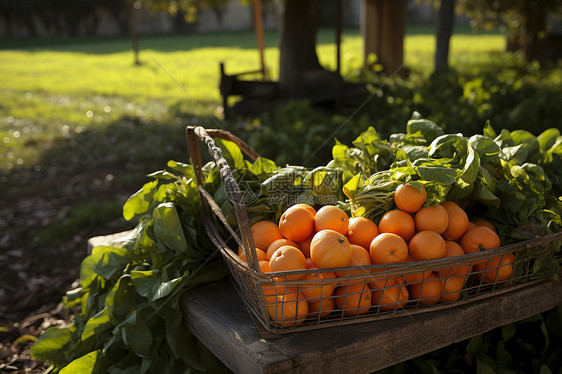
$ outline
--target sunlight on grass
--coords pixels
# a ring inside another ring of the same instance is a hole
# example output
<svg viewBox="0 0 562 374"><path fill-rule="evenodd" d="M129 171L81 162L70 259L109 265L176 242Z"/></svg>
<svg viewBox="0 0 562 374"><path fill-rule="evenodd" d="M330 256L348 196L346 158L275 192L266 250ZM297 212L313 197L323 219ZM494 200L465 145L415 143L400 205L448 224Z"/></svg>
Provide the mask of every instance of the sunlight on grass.
<svg viewBox="0 0 562 374"><path fill-rule="evenodd" d="M214 113L220 102L219 85L219 62L225 62L226 72L230 74L258 69L259 63L254 34L249 32L171 35L140 37L141 66L134 66L130 40L126 38L97 38L93 40L59 41L55 40L19 48L10 43L10 49L0 50L0 93L2 100L0 107L0 142L3 156L0 160L0 170L7 170L19 165L34 165L40 151L46 149L52 141L79 133L87 129L105 127L123 118L141 118L145 121L172 122L178 113L203 116ZM455 64L470 64L504 48L504 38L500 35L482 35L458 34L451 40L451 62ZM414 72L427 76L432 70L435 40L431 33L416 34L409 32L405 40L405 64ZM362 40L357 29L345 29L342 38L341 60L343 72L360 67L363 60ZM336 52L333 29L320 30L318 38L318 53L321 64L330 69L336 68ZM272 79L277 79L279 53L277 47L277 33L270 31L266 33L265 59Z"/></svg>

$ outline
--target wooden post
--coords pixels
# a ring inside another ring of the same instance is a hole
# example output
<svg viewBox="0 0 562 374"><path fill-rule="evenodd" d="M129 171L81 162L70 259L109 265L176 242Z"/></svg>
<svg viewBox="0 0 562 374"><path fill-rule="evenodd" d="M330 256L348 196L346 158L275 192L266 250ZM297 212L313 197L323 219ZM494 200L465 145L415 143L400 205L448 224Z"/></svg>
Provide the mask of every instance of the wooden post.
<svg viewBox="0 0 562 374"><path fill-rule="evenodd" d="M362 0L361 23L361 30L364 42L364 64L368 65L368 59L370 54L376 54L379 63L383 65L384 72L388 74L393 74L399 72L404 72L403 65L403 48L405 32L406 16L406 0Z"/></svg>

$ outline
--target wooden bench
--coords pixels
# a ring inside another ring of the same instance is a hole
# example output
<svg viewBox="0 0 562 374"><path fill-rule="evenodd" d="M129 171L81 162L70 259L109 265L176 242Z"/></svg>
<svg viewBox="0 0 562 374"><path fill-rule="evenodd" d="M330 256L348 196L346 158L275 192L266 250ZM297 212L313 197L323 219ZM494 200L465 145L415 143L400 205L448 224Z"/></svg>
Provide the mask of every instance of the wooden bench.
<svg viewBox="0 0 562 374"><path fill-rule="evenodd" d="M192 290L182 296L181 303L187 328L225 364L235 373L370 373L480 334L498 327L536 315L562 304L562 281L539 281L527 284L511 291L476 301L465 303L446 309L372 322L365 322L338 327L332 327L271 337L262 336L228 278L214 284ZM89 252L94 245L109 245L128 233L92 238L88 243Z"/></svg>
<svg viewBox="0 0 562 374"><path fill-rule="evenodd" d="M225 120L233 117L232 109L228 103L229 96L241 96L247 100L257 99L262 100L273 100L277 98L279 93L279 83L265 80L266 72L262 69L234 74L226 74L224 63L220 62L220 80L219 87L222 98ZM261 76L262 80L244 80L240 77L257 74Z"/></svg>

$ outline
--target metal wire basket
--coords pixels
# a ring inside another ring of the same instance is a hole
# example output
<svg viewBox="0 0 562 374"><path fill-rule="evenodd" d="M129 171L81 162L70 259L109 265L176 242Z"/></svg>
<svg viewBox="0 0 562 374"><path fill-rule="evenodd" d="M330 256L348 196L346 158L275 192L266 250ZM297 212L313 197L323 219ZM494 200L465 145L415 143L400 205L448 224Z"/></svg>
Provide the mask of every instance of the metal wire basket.
<svg viewBox="0 0 562 374"><path fill-rule="evenodd" d="M562 232L488 250L461 256L422 261L394 264L360 266L326 269L311 269L269 273L263 273L260 268L241 191L219 147L215 144L213 137L229 140L237 144L244 153L255 161L259 156L248 145L228 132L220 130L206 130L201 127L187 127L186 134L189 150L197 180L200 199L203 201L201 215L210 239L220 251L228 267L236 289L262 335L280 334L382 319L433 311L479 300L546 280L538 272L539 264L545 262L562 263L560 247ZM232 227L216 202L203 187L202 161L199 145L199 138L205 143L220 172L226 190L233 205L237 221L237 230ZM231 249L222 236L217 222L221 224L246 255L247 263L241 260L237 253ZM333 272L339 273L337 277L321 276Z"/></svg>

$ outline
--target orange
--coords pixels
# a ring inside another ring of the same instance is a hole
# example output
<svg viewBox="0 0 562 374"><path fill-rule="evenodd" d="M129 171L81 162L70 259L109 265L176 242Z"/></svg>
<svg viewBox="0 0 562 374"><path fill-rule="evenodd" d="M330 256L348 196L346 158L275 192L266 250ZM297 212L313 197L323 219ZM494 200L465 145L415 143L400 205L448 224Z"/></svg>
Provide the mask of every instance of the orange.
<svg viewBox="0 0 562 374"><path fill-rule="evenodd" d="M397 277L387 275L383 276L377 275L377 273L386 271L390 270L387 268L376 268L372 270L372 275L368 278L369 286L372 290L375 289L388 287L392 285L397 285Z"/></svg>
<svg viewBox="0 0 562 374"><path fill-rule="evenodd" d="M399 263L405 261L408 255L408 247L406 243L399 235L391 233L381 233L372 242L370 246L370 254L373 264Z"/></svg>
<svg viewBox="0 0 562 374"><path fill-rule="evenodd" d="M335 303L334 298L330 297L331 298L325 298L318 302L309 302L308 317L315 318L321 318L326 316L333 312L335 308Z"/></svg>
<svg viewBox="0 0 562 374"><path fill-rule="evenodd" d="M315 216L309 209L304 207L303 205L295 205L287 209L281 216L279 222L279 228L283 236L284 236L288 239L296 242L305 240L313 233L315 226Z"/></svg>
<svg viewBox="0 0 562 374"><path fill-rule="evenodd" d="M411 215L399 209L395 209L387 212L382 216L379 222L378 227L380 233L392 233L396 234L400 236L407 242L413 236L415 229L415 225L414 220Z"/></svg>
<svg viewBox="0 0 562 374"><path fill-rule="evenodd" d="M314 236L315 232L308 237L308 238L303 241L300 241L297 243L298 247L305 256L306 257L310 257L310 244Z"/></svg>
<svg viewBox="0 0 562 374"><path fill-rule="evenodd" d="M501 242L499 237L494 231L489 228L485 226L476 226L476 227L466 232L462 237L460 241L460 245L467 254L478 252L482 250L485 250L497 248L501 246Z"/></svg>
<svg viewBox="0 0 562 374"><path fill-rule="evenodd" d="M343 235L347 234L349 222L348 215L344 211L337 207L332 205L328 205L319 209L316 214L314 218L315 224L315 231L317 232L328 229L336 231Z"/></svg>
<svg viewBox="0 0 562 374"><path fill-rule="evenodd" d="M333 279L337 277L333 272L320 272L316 273L310 273L305 275L301 280L308 282L304 282L300 289L305 296L308 302L320 302L322 298L326 298L330 297L333 293L336 287L336 282L329 283L325 281L328 279Z"/></svg>
<svg viewBox="0 0 562 374"><path fill-rule="evenodd" d="M448 218L448 224L446 230L442 234L445 239L454 241L459 240L462 236L468 229L468 224L469 220L467 215L465 211L459 206L455 203L451 201L446 201L441 204L447 212Z"/></svg>
<svg viewBox="0 0 562 374"><path fill-rule="evenodd" d="M315 269L320 267L314 263L310 257L306 257L306 263L307 269Z"/></svg>
<svg viewBox="0 0 562 374"><path fill-rule="evenodd" d="M446 245L444 240L441 235L433 231L419 231L411 240L409 246L409 254L417 261L430 260L444 257L446 253Z"/></svg>
<svg viewBox="0 0 562 374"><path fill-rule="evenodd" d="M468 225L467 230L468 231L474 228L475 227L477 226L473 223L475 222L469 221Z"/></svg>
<svg viewBox="0 0 562 374"><path fill-rule="evenodd" d="M350 245L351 251L351 260L347 266L367 266L372 264L371 258L369 253L366 249L358 245L352 244ZM340 271L336 271L335 274L338 277L343 277L347 274L356 274L363 273L368 274L372 273L368 270L358 269L359 270Z"/></svg>
<svg viewBox="0 0 562 374"><path fill-rule="evenodd" d="M368 312L372 303L372 299L371 290L367 284L361 283L356 283L338 287L335 291L335 302L338 308L342 310L344 315L349 316L355 316L362 315Z"/></svg>
<svg viewBox="0 0 562 374"><path fill-rule="evenodd" d="M513 253L509 253L502 256L497 256L492 258L488 261L475 265L479 278L483 280L486 283L492 283L504 281L508 279L511 275L513 269L515 258Z"/></svg>
<svg viewBox="0 0 562 374"><path fill-rule="evenodd" d="M351 260L352 253L350 245L346 237L340 233L333 230L326 229L316 233L311 242L310 251L312 261L321 268L344 267L348 265Z"/></svg>
<svg viewBox="0 0 562 374"><path fill-rule="evenodd" d="M267 260L267 258L266 253L262 250L258 248L255 248L258 262L263 260ZM247 263L247 258L245 253L244 252L240 252L242 253L239 253L239 257L242 261Z"/></svg>
<svg viewBox="0 0 562 374"><path fill-rule="evenodd" d="M424 271L416 273L405 274L404 277L404 281L408 284L416 283L421 282L426 279L430 276L432 272L431 270L426 270L428 271ZM415 261L411 255L406 259L406 262L413 262Z"/></svg>
<svg viewBox="0 0 562 374"><path fill-rule="evenodd" d="M274 253L269 262L271 272L278 272L294 270L302 270L306 269L306 259L300 250L295 247L289 246L282 246ZM282 279L293 280L302 278L305 274L296 274L292 275L283 276Z"/></svg>
<svg viewBox="0 0 562 374"><path fill-rule="evenodd" d="M432 305L438 302L440 299L442 291L442 286L440 281L435 274L432 273L426 280L420 283L416 283L409 285L410 295L410 301L418 301L422 304L427 305Z"/></svg>
<svg viewBox="0 0 562 374"><path fill-rule="evenodd" d="M260 271L263 273L269 273L271 271L269 266L269 262L264 260L260 260L259 263Z"/></svg>
<svg viewBox="0 0 562 374"><path fill-rule="evenodd" d="M276 250L283 246L292 246L298 248L298 245L294 242L288 239L283 238L283 239L274 240L266 250L266 256L268 261L270 260Z"/></svg>
<svg viewBox="0 0 562 374"><path fill-rule="evenodd" d="M427 195L425 188L421 184L417 183L415 184L421 186L421 190L408 183L403 183L397 187L393 195L395 204L399 209L409 213L414 213L418 211L426 201Z"/></svg>
<svg viewBox="0 0 562 374"><path fill-rule="evenodd" d="M451 278L441 278L440 280L442 288L442 292L440 300L444 302L452 302L458 300L460 297L461 291L463 287L464 283L464 278L455 277Z"/></svg>
<svg viewBox="0 0 562 374"><path fill-rule="evenodd" d="M250 229L253 238L254 246L261 249L266 250L273 241L284 238L279 229L278 225L270 221L258 221L252 225Z"/></svg>
<svg viewBox="0 0 562 374"><path fill-rule="evenodd" d="M474 221L474 223L477 226L484 226L489 228L493 231L497 233L497 230L493 224L487 220L483 219L481 219Z"/></svg>
<svg viewBox="0 0 562 374"><path fill-rule="evenodd" d="M348 231L346 236L351 244L355 244L363 247L364 248L369 248L371 242L379 233L377 225L371 220L365 217L356 217L349 219Z"/></svg>
<svg viewBox="0 0 562 374"><path fill-rule="evenodd" d="M373 305L378 305L381 310L386 311L403 308L409 298L409 293L407 287L403 285L396 285L385 288L373 290L372 297Z"/></svg>
<svg viewBox="0 0 562 374"><path fill-rule="evenodd" d="M465 264L457 264L447 268L439 269L438 273L441 278L452 277L465 277L471 272L472 268L472 264L467 263ZM445 240L446 250L445 257L453 257L466 255L461 246L456 242L448 240Z"/></svg>
<svg viewBox="0 0 562 374"><path fill-rule="evenodd" d="M415 227L416 231L433 231L442 234L447 228L449 220L448 215L446 209L441 205L440 204L430 207L423 207L415 213L414 217Z"/></svg>
<svg viewBox="0 0 562 374"><path fill-rule="evenodd" d="M266 305L268 313L273 321L279 324L283 327L297 326L303 323L308 313L308 304L305 299L303 294L296 288L292 287L285 288L283 293L277 294L272 297L272 302Z"/></svg>

